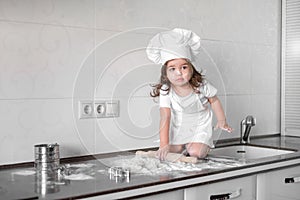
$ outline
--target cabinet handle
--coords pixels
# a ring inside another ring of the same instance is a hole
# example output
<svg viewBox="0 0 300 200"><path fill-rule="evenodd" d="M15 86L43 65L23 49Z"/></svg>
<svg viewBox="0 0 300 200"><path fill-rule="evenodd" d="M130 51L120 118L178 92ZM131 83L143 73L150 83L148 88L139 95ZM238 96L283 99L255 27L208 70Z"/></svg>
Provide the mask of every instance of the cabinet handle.
<svg viewBox="0 0 300 200"><path fill-rule="evenodd" d="M210 196L210 200L220 200L233 199L239 197L241 194L241 189L238 189L238 190L231 192L222 194L212 195Z"/></svg>
<svg viewBox="0 0 300 200"><path fill-rule="evenodd" d="M300 177L291 177L289 178L285 178L285 183L295 183L300 182Z"/></svg>

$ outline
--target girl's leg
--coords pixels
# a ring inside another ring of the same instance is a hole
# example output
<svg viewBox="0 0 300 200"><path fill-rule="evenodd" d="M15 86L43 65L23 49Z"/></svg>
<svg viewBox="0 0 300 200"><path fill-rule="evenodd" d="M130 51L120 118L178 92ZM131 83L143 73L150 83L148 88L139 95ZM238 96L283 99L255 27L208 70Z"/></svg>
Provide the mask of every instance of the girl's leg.
<svg viewBox="0 0 300 200"><path fill-rule="evenodd" d="M207 155L210 149L208 145L201 143L190 143L186 145L186 148L190 156L195 157L201 158L205 158Z"/></svg>

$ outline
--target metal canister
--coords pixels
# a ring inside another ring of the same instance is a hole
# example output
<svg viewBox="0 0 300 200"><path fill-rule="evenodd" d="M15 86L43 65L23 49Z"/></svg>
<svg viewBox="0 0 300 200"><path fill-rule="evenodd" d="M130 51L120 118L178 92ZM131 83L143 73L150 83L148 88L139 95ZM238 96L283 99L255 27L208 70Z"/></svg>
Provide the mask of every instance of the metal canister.
<svg viewBox="0 0 300 200"><path fill-rule="evenodd" d="M56 143L52 144L38 144L34 146L35 158L35 162L34 162L36 170L40 171L51 170L49 171L56 170L59 168L60 162L59 145Z"/></svg>
<svg viewBox="0 0 300 200"><path fill-rule="evenodd" d="M55 184L58 182L59 182L59 175L57 171L56 170L50 171L52 170L43 170L41 171L37 171L35 177L35 192L39 194L46 195L46 194L55 193L59 191L60 189L59 185Z"/></svg>

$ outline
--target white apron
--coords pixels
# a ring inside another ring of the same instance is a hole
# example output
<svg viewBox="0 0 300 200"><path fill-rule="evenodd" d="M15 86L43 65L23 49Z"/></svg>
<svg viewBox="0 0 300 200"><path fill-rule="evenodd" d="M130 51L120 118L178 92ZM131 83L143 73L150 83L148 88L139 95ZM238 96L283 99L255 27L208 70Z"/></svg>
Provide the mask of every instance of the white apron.
<svg viewBox="0 0 300 200"><path fill-rule="evenodd" d="M174 90L170 89L169 94L165 95L163 90L160 97L160 107L169 107L171 110L171 115L170 130L169 134L170 138L170 144L176 144L180 145L190 143L192 142L203 143L213 148L212 133L212 119L213 115L207 98L215 96L217 91L212 85L206 82L199 88L200 94L194 92L187 96L183 97L177 95Z"/></svg>

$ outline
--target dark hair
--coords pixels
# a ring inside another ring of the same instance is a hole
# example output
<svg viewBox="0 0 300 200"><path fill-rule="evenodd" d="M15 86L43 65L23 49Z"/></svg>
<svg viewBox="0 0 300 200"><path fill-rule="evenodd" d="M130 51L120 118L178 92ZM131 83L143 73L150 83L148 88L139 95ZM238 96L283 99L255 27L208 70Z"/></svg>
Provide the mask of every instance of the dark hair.
<svg viewBox="0 0 300 200"><path fill-rule="evenodd" d="M152 97L156 97L160 95L160 90L167 91L167 95L169 92L171 84L167 77L167 63L161 67L161 73L160 80L158 84L153 84L150 86L154 88L153 89L151 93L150 91L150 96ZM195 69L195 68L187 59L188 64L191 68L192 72L192 76L190 80L189 81L190 84L197 93L199 92L197 89L200 85L202 82L204 78L204 75L203 75ZM163 84L164 85L168 86L166 88L162 88Z"/></svg>

